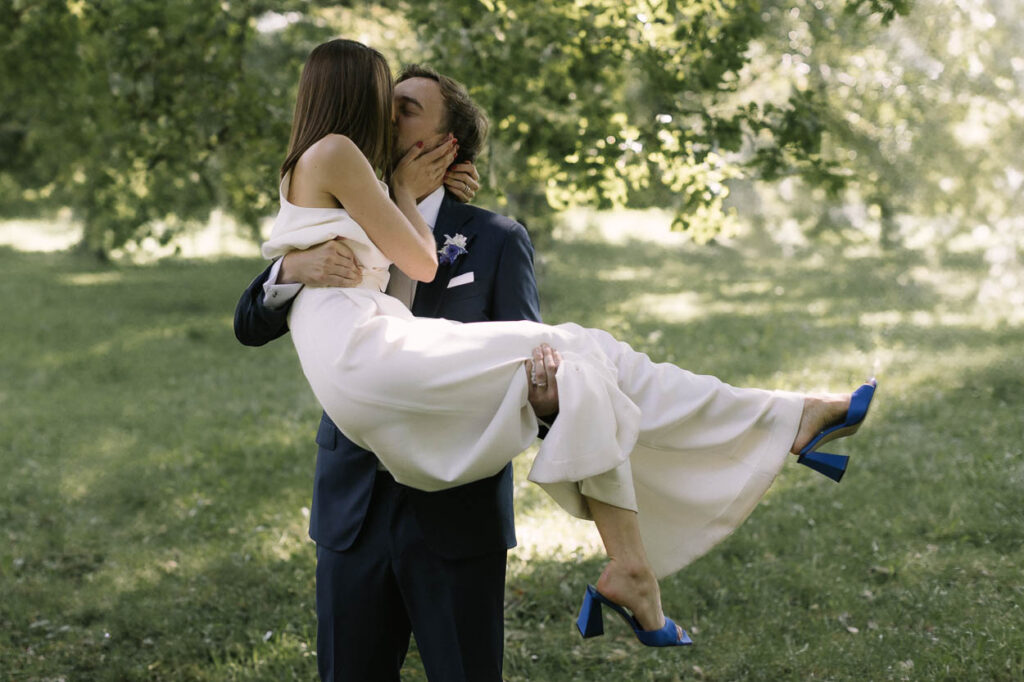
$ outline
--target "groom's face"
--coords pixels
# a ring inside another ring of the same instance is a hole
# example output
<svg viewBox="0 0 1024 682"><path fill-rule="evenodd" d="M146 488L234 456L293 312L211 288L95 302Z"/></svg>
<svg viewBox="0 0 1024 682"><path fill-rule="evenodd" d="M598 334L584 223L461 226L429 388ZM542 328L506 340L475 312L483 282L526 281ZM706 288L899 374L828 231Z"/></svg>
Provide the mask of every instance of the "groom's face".
<svg viewBox="0 0 1024 682"><path fill-rule="evenodd" d="M445 117L445 108L439 85L436 81L428 78L413 77L396 84L394 91L396 122L396 159L401 159L417 142L423 142L424 150L429 150L441 143L447 132L441 130Z"/></svg>

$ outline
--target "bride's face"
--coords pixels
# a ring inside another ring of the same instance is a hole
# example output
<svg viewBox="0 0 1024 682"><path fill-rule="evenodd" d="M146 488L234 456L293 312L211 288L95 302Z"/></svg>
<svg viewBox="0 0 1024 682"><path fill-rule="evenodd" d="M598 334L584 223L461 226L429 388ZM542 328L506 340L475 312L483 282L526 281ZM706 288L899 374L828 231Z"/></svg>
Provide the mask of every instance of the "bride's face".
<svg viewBox="0 0 1024 682"><path fill-rule="evenodd" d="M396 134L395 154L397 159L403 157L417 142L423 142L425 150L431 149L442 142L448 131L442 131L445 115L445 108L439 85L435 80L415 76L396 84L394 89Z"/></svg>

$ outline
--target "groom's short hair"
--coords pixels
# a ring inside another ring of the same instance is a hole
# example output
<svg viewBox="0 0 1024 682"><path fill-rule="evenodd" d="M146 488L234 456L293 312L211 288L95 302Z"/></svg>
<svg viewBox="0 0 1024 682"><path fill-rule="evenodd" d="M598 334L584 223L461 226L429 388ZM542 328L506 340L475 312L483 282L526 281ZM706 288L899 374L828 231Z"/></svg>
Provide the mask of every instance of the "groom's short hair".
<svg viewBox="0 0 1024 682"><path fill-rule="evenodd" d="M488 132L489 124L486 114L470 97L465 87L457 81L441 74L431 67L419 64L409 64L402 69L396 81L398 83L413 78L427 78L438 83L444 104L446 113L440 132L451 132L458 141L459 150L456 162L467 161L474 162L482 150Z"/></svg>

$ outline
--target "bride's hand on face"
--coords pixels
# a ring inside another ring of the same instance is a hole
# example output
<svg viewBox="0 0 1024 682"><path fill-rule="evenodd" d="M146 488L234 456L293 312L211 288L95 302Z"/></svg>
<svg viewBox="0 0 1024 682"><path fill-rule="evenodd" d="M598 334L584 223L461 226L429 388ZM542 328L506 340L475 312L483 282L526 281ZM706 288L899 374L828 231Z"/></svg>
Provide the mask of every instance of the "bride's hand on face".
<svg viewBox="0 0 1024 682"><path fill-rule="evenodd" d="M395 167L391 177L391 187L396 196L400 192L407 192L415 199L425 196L440 186L445 173L454 160L458 150L457 141L450 134L440 144L425 152L421 146L413 146Z"/></svg>

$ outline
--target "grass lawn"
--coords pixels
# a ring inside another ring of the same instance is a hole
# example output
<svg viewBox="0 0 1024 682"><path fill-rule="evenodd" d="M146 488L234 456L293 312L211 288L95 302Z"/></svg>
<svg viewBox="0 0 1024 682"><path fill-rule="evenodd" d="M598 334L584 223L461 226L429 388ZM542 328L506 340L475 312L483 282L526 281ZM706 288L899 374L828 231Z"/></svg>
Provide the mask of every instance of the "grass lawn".
<svg viewBox="0 0 1024 682"><path fill-rule="evenodd" d="M572 624L586 583L596 579L602 565L591 526L560 513L526 478L528 456L518 461L517 516L521 547L510 554L507 590L505 677L514 680L1024 680L1024 330L973 303L984 266L971 255L933 260L911 253L846 258L810 253L787 259L712 246L700 248L636 241L618 245L582 237L548 247L541 273L545 319L605 327L649 354L734 383L797 390L850 390L877 369L881 388L866 430L835 449L855 455L841 486L791 463L747 523L711 553L662 583L666 611L692 633L696 646L666 651L641 648L618 620L606 623L607 636L583 642ZM263 265L255 259L161 263L150 267L104 267L63 254L27 254L0 246L6 312L0 339L0 680L311 680L315 678L314 552L306 533L319 411L288 342L252 350L236 344L230 327L236 296ZM414 648L407 659L405 679L425 679Z"/></svg>

